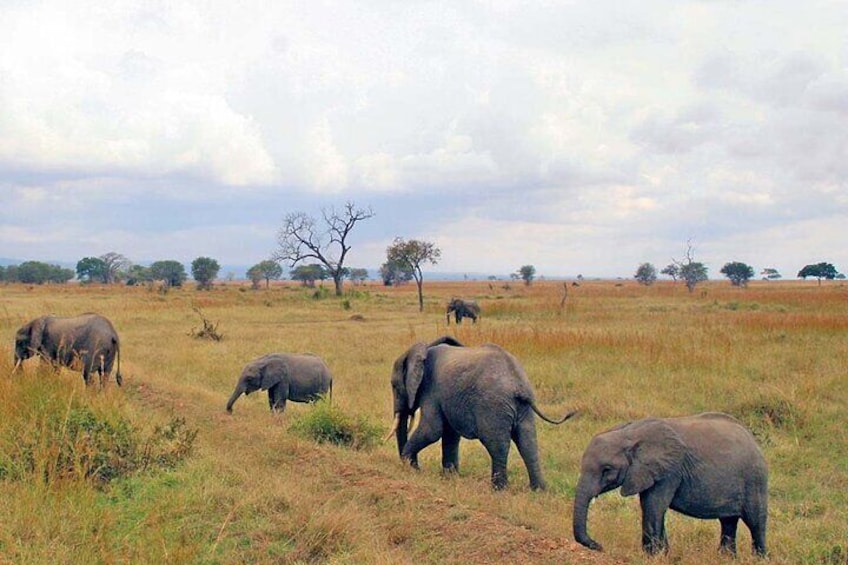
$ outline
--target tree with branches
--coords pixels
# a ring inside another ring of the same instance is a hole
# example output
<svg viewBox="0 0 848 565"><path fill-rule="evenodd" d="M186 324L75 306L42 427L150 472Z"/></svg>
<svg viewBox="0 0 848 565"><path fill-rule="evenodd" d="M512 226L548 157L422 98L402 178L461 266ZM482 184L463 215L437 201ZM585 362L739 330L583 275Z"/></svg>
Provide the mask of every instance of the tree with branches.
<svg viewBox="0 0 848 565"><path fill-rule="evenodd" d="M693 292L697 284L708 280L708 269L703 263L694 261L694 249L690 239L687 243L684 260L680 261L672 259L673 263L678 267L678 275L685 283L689 292Z"/></svg>
<svg viewBox="0 0 848 565"><path fill-rule="evenodd" d="M356 224L375 216L371 209L356 208L355 203L348 201L340 211L332 208L322 210L321 222L303 212L294 212L286 216L277 236L278 249L272 256L273 261L289 263L293 268L303 260L314 259L324 266L334 283L336 296L342 295L344 277L347 271L344 266L344 262L351 248L348 239Z"/></svg>
<svg viewBox="0 0 848 565"><path fill-rule="evenodd" d="M396 237L392 245L387 248L387 263L397 265L401 271L409 272L415 280L418 288L419 311L423 313L423 276L422 265L426 263L436 264L441 256L441 250L432 243L419 240L405 240L400 237Z"/></svg>
<svg viewBox="0 0 848 565"><path fill-rule="evenodd" d="M264 260L251 267L247 272L247 276L252 282L254 289L259 288L259 282L264 279L266 283L266 289L270 287L270 279L276 280L281 278L283 273L282 267L275 261L270 260Z"/></svg>

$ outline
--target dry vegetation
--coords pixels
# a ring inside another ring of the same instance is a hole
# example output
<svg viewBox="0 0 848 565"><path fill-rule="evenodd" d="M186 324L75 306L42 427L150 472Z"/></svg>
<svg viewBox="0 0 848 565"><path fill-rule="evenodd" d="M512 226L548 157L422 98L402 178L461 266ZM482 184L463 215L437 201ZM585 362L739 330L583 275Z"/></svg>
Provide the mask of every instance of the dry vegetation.
<svg viewBox="0 0 848 565"><path fill-rule="evenodd" d="M372 283L339 298L286 283L260 290L232 284L204 292L174 289L164 295L144 288L0 285L0 463L20 451L24 437L44 453L31 476L0 476L0 563L274 563L686 563L730 562L717 554L719 524L668 514L670 555L650 561L641 554L638 500L609 493L590 508L589 530L608 550L602 554L587 551L571 542L571 504L581 453L593 434L617 423L649 415L668 416L716 409L737 415L756 432L771 468L769 546L771 563L844 563L848 557L848 377L848 288L839 283L753 283L747 290L716 282L702 285L691 296L682 285L663 283L647 288L628 282L589 282L571 289L561 311L562 283L539 282L530 287L500 282L425 283L425 312L419 314L414 284L392 290ZM530 493L520 458L511 450L509 490L494 494L489 487L489 459L479 442L464 442L460 476L440 476L438 446L423 451L421 473L400 465L393 443L358 449L311 441L289 428L315 408L290 402L284 416L270 416L264 392L241 400L230 417L223 408L242 367L248 360L272 351L312 352L322 356L334 373L333 404L344 416L386 430L391 420L390 365L414 340L429 340L447 332L468 344L496 342L517 355L534 384L541 408L554 415L579 406L582 415L560 427L538 424L548 492ZM87 406L107 420L132 422L141 438L154 436L176 418L198 432L190 455L175 465L143 465L104 484L83 471L48 480L43 473L59 459L45 444L39 422L73 406ZM27 320L45 313L69 315L94 310L112 319L122 338L124 389L85 390L80 376L63 369L57 376L29 361L23 374L10 376L14 331ZM443 307L450 295L478 299L483 311L480 323L446 327ZM193 339L198 310L217 323L222 341ZM748 530L739 527L740 563L752 563Z"/></svg>

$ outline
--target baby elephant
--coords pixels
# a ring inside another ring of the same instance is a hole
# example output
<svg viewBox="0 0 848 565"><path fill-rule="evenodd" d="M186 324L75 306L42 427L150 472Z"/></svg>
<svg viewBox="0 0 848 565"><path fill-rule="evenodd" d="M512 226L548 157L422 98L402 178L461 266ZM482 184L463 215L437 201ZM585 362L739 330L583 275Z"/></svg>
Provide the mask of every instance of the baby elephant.
<svg viewBox="0 0 848 565"><path fill-rule="evenodd" d="M232 413L232 406L241 394L249 394L257 390L267 390L271 412L284 412L287 399L296 402L311 402L328 393L332 396L332 378L328 368L320 357L310 354L273 353L258 358L247 364L241 374L234 391L229 400L226 407L227 412Z"/></svg>
<svg viewBox="0 0 848 565"><path fill-rule="evenodd" d="M766 554L767 492L768 473L765 460L752 434L738 421L729 415L720 413L705 413L699 415L662 419L644 419L621 425L595 436L584 453L574 502L573 531L575 540L590 549L601 550L601 545L590 538L586 528L588 505L594 497L620 487L622 496L640 495L642 514L642 547L649 554L669 550L663 519L668 508L696 518L720 520L721 526L720 550L735 554L737 525L740 517L751 532L754 552L762 557Z"/></svg>

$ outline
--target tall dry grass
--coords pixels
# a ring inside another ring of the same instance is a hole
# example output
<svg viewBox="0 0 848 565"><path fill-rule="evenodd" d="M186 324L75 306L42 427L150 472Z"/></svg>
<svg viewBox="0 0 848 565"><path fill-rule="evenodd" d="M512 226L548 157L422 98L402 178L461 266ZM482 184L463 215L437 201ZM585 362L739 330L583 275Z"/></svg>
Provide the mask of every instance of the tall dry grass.
<svg viewBox="0 0 848 565"><path fill-rule="evenodd" d="M334 562L338 563L485 562L648 562L641 554L638 500L607 493L590 510L590 532L608 548L603 556L575 549L570 542L571 501L583 450L593 434L628 419L720 410L736 415L755 431L771 468L770 553L774 563L842 563L848 551L848 446L844 415L848 406L848 289L840 284L755 283L745 290L710 282L689 294L682 285L663 283L646 288L631 282L587 282L568 289L564 307L562 282L538 282L531 287L504 281L425 282L425 312L418 313L415 285L391 288L368 284L339 299L288 283L253 292L248 284L219 286L208 293L176 288L164 295L142 288L59 286L48 287L0 286L0 351L0 376L10 372L12 339L17 326L42 313L69 315L95 310L112 319L121 336L125 388L86 392L79 375L63 369L59 375L45 374L29 361L23 374L3 378L4 428L23 405L37 407L45 393L30 386L42 382L65 403L75 399L137 424L153 426L181 417L199 431L193 455L174 469L152 469L116 479L105 488L74 479L46 485L39 481L1 480L0 561L55 562L65 555L75 562ZM438 445L422 451L420 474L402 466L391 443L361 450L313 442L289 428L312 412L309 406L290 403L284 416L270 416L263 392L240 399L230 417L223 408L245 362L272 351L310 351L323 357L335 375L333 406L343 414L387 427L391 418L390 370L394 359L414 341L427 341L447 332L469 345L495 342L517 355L534 385L541 408L553 416L578 406L581 416L561 426L537 425L548 492L531 493L517 452L511 450L509 490L501 494L489 491L489 458L478 442L463 442L460 476L441 477ZM671 514L667 519L672 552L654 562L717 563L718 524ZM475 298L484 310L479 324L445 325L444 305L451 296ZM224 337L219 343L190 336L199 323L198 307ZM742 526L739 546L746 549L751 539ZM742 549L739 562L756 562Z"/></svg>

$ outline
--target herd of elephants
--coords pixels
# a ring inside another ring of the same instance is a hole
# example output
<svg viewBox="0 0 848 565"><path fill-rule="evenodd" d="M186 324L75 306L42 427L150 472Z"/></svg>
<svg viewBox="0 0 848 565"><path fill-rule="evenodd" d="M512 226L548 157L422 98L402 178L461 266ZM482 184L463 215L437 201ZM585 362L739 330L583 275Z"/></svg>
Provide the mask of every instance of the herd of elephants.
<svg viewBox="0 0 848 565"><path fill-rule="evenodd" d="M764 457L751 432L730 415L713 412L674 418L649 418L622 424L593 437L583 455L574 501L573 534L577 542L596 551L603 548L587 533L587 514L591 499L619 487L623 496L639 494L642 514L642 548L651 555L669 550L664 523L668 508L699 519L719 519L721 527L720 550L736 554L736 529L740 518L750 530L754 554L766 555L767 493L768 472ZM446 335L430 343L417 342L395 360L391 375L394 411L394 423L386 439L394 434L401 459L418 469L418 452L441 439L443 468L448 472L458 470L460 438L479 439L492 459L492 487L500 490L507 485L507 460L511 442L515 443L526 467L532 489L545 489L535 429L535 415L554 425L567 421L574 411L557 420L547 417L536 406L532 386L516 357L495 344L467 347ZM121 385L119 337L110 320L89 312L76 317L43 316L30 321L16 332L14 373L24 360L37 355L55 365L81 368L87 385L96 371L103 387L117 359L116 382ZM306 403L332 391L332 377L321 357L308 354L274 353L250 361L244 368L225 407L229 413L239 396L259 390L267 391L271 411L283 411L287 400ZM446 316L454 314L457 324L466 316L476 322L481 310L475 302L455 298L447 305Z"/></svg>

